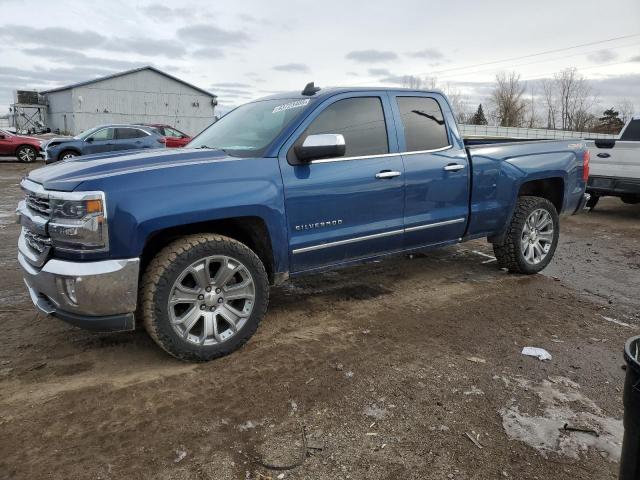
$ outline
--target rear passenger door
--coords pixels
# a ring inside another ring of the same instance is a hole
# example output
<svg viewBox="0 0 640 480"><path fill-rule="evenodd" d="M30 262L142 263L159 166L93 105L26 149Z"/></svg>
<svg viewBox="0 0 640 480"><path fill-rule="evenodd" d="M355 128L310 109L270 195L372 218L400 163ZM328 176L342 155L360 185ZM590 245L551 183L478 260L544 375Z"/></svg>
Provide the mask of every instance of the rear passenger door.
<svg viewBox="0 0 640 480"><path fill-rule="evenodd" d="M126 150L144 148L145 146L144 139L150 135L148 133L140 129L128 127L120 127L116 129L116 137L114 150Z"/></svg>
<svg viewBox="0 0 640 480"><path fill-rule="evenodd" d="M396 116L399 142L405 168L405 202L404 207L405 247L410 248L451 241L462 237L465 231L468 217L469 191L469 164L464 146L459 138L452 138L447 127L447 122L455 122L448 105L442 96L418 93L394 94L393 105Z"/></svg>
<svg viewBox="0 0 640 480"><path fill-rule="evenodd" d="M401 157L398 153L394 123L387 94L377 92L368 94L364 93L338 95L327 100L313 111L285 144L279 156L284 185L286 212L289 230L291 272L299 272L402 249L403 220L404 170ZM326 158L303 163L296 160L294 146L312 134L342 134L345 140L346 150L344 157Z"/></svg>

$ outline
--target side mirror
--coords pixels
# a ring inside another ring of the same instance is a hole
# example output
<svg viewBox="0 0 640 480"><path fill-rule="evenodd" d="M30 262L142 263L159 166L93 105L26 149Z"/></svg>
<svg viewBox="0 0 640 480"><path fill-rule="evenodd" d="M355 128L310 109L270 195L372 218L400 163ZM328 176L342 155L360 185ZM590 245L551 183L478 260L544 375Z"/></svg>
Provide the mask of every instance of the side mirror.
<svg viewBox="0 0 640 480"><path fill-rule="evenodd" d="M95 140L94 139L93 137L87 137L89 138L85 139L86 142L91 143Z"/></svg>
<svg viewBox="0 0 640 480"><path fill-rule="evenodd" d="M4 134L0 134L0 139L6 139L6 136Z"/></svg>
<svg viewBox="0 0 640 480"><path fill-rule="evenodd" d="M345 137L341 134L315 134L306 137L302 144L295 147L295 151L298 159L302 161L308 162L315 159L339 157L344 156L346 151Z"/></svg>

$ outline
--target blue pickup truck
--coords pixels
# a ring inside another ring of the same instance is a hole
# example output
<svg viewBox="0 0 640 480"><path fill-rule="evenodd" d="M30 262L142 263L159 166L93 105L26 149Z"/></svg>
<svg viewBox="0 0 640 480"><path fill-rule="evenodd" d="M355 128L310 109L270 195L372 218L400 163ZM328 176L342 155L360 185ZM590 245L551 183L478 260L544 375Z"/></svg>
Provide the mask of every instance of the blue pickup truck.
<svg viewBox="0 0 640 480"><path fill-rule="evenodd" d="M447 99L440 92L395 89L355 88L321 89L310 84L301 92L275 95L237 107L192 140L186 149L117 153L79 157L32 171L21 183L26 195L17 210L22 229L18 257L31 298L39 310L86 329L111 331L135 329L137 321L165 351L178 358L191 361L209 360L234 351L251 337L267 310L270 285L277 285L292 277L361 262L387 255L454 244L475 238L489 238L500 266L524 275L539 272L550 262L558 242L560 213L573 214L584 208L589 156L582 142L550 141L464 144Z"/></svg>

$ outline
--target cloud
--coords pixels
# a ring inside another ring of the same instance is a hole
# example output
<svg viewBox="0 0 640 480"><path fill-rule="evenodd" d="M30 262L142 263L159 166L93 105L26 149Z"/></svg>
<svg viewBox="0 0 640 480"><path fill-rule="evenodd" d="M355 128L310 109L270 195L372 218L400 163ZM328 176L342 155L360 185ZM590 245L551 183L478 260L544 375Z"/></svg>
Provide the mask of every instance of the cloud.
<svg viewBox="0 0 640 480"><path fill-rule="evenodd" d="M186 7L180 8L172 8L158 3L154 3L146 6L141 9L143 13L154 20L168 22L175 22L176 17L187 19L193 18L195 13L194 10Z"/></svg>
<svg viewBox="0 0 640 480"><path fill-rule="evenodd" d="M418 58L430 60L440 60L444 59L444 55L438 50L433 48L427 48L419 51L409 52L407 55L414 58Z"/></svg>
<svg viewBox="0 0 640 480"><path fill-rule="evenodd" d="M594 63L603 63L610 62L618 58L618 55L615 51L604 49L599 51L591 53L587 56L588 60Z"/></svg>
<svg viewBox="0 0 640 480"><path fill-rule="evenodd" d="M629 59L630 62L640 62L640 55L638 56L636 56Z"/></svg>
<svg viewBox="0 0 640 480"><path fill-rule="evenodd" d="M192 56L197 57L201 57L209 59L217 59L225 57L225 53L222 49L215 47L206 47L200 48L192 52Z"/></svg>
<svg viewBox="0 0 640 480"><path fill-rule="evenodd" d="M179 42L173 40L144 37L116 37L108 40L104 46L104 50L123 52L141 55L152 56L162 56L174 58L183 56L186 52L185 47Z"/></svg>
<svg viewBox="0 0 640 480"><path fill-rule="evenodd" d="M236 82L219 82L212 85L211 88L252 88L252 85L246 83Z"/></svg>
<svg viewBox="0 0 640 480"><path fill-rule="evenodd" d="M391 51L383 51L371 49L367 50L361 50L349 52L346 56L346 58L357 62L369 63L382 62L393 60L397 60L398 56L397 54Z"/></svg>
<svg viewBox="0 0 640 480"><path fill-rule="evenodd" d="M250 37L245 32L228 30L221 29L214 25L202 24L197 24L184 27L177 30L178 37L184 41L192 42L204 46L208 47L212 45L221 46L221 45L240 46L245 44L250 41Z"/></svg>
<svg viewBox="0 0 640 480"><path fill-rule="evenodd" d="M389 76L392 74L391 73L388 69L384 68L369 68L368 71L369 75L374 76Z"/></svg>
<svg viewBox="0 0 640 480"><path fill-rule="evenodd" d="M53 47L34 47L32 48L26 48L21 51L25 54L38 57L58 63L63 63L67 65L87 66L91 65L104 67L116 70L121 69L130 69L140 67L140 62L136 62L98 57L90 56L78 51L73 50L61 49Z"/></svg>
<svg viewBox="0 0 640 480"><path fill-rule="evenodd" d="M311 71L307 65L300 63L288 63L290 64L277 65L272 68L277 71L290 72L296 72L305 73Z"/></svg>
<svg viewBox="0 0 640 480"><path fill-rule="evenodd" d="M104 43L106 39L106 37L93 31L87 30L80 31L72 30L62 27L58 27L36 28L24 25L14 25L9 28L5 25L0 31L0 38L10 42L31 44L48 46L49 45L54 45L58 47L66 47L78 49L85 49L94 48Z"/></svg>

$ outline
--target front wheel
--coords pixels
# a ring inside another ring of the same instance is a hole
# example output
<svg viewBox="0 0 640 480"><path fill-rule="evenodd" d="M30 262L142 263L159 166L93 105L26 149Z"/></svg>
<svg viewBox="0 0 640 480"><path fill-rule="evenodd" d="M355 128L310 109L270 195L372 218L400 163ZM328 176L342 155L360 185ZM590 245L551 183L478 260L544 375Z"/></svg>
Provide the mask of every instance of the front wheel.
<svg viewBox="0 0 640 480"><path fill-rule="evenodd" d="M63 161L64 160L68 160L77 157L78 155L75 151L69 150L62 152L59 156L59 160Z"/></svg>
<svg viewBox="0 0 640 480"><path fill-rule="evenodd" d="M521 196L518 200L514 213L502 243L493 245L494 253L498 261L498 265L514 273L532 274L540 272L549 264L557 247L559 236L559 219L558 214L553 204L545 198L529 196Z"/></svg>
<svg viewBox="0 0 640 480"><path fill-rule="evenodd" d="M198 234L182 238L165 247L150 263L144 275L141 290L140 313L147 331L156 343L171 355L185 361L207 361L231 353L240 347L253 335L266 312L269 296L269 287L267 274L259 257L245 245L228 237L211 234Z"/></svg>
<svg viewBox="0 0 640 480"><path fill-rule="evenodd" d="M21 161L27 163L31 163L35 161L37 156L37 153L34 147L24 145L18 148L16 152L16 157Z"/></svg>

